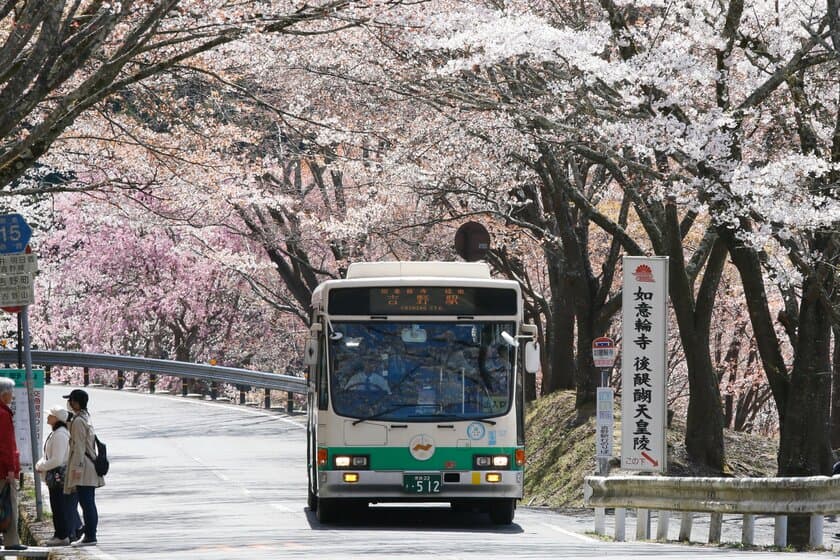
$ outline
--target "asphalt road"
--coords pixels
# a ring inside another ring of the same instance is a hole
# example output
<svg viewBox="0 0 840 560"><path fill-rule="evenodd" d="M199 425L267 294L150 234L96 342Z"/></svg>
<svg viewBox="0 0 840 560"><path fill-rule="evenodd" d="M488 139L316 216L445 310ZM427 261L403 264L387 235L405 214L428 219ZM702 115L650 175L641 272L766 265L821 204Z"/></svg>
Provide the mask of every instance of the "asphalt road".
<svg viewBox="0 0 840 560"><path fill-rule="evenodd" d="M126 560L142 559L265 560L287 557L362 558L497 558L515 556L534 558L587 558L634 559L655 556L660 559L715 557L738 558L775 557L780 554L742 551L735 548L604 542L583 534L592 528L591 518L560 515L549 511L519 507L513 526L498 528L485 515L454 513L446 507L379 506L337 525L321 526L306 507L305 431L300 422L275 412L161 395L154 396L90 388L90 410L98 433L107 444L112 467L104 487L96 492L100 515L99 547L84 549L95 558ZM47 386L45 408L61 401L68 388ZM795 555L799 558L828 558L826 553Z"/></svg>

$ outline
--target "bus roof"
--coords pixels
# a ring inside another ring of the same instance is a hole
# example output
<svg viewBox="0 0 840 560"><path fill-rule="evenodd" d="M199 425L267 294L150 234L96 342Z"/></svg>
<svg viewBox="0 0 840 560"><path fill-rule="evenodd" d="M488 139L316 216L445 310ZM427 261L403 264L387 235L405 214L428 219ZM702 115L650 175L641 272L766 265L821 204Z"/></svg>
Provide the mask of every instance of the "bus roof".
<svg viewBox="0 0 840 560"><path fill-rule="evenodd" d="M483 262L439 262L389 261L387 262L366 262L350 264L346 275L346 279L394 277L438 277L491 279L489 266Z"/></svg>

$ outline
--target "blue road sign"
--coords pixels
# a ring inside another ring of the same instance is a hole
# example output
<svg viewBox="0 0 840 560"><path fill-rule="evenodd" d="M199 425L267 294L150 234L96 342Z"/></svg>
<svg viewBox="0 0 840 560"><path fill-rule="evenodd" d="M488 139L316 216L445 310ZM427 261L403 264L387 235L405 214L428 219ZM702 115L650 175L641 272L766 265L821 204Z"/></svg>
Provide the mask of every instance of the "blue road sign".
<svg viewBox="0 0 840 560"><path fill-rule="evenodd" d="M20 214L8 214L6 215L0 215L0 254L19 253L23 253L31 237L32 231L30 227Z"/></svg>

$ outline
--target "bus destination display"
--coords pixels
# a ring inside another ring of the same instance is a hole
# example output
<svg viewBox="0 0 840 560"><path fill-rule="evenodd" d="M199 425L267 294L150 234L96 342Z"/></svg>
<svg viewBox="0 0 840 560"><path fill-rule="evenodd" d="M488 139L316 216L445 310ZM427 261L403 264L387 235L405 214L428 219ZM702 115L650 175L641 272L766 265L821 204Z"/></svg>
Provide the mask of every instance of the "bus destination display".
<svg viewBox="0 0 840 560"><path fill-rule="evenodd" d="M339 315L459 315L464 316L487 315L515 315L517 307L516 293L513 289L496 288L412 286L386 287L344 288L331 290L329 297L329 313Z"/></svg>

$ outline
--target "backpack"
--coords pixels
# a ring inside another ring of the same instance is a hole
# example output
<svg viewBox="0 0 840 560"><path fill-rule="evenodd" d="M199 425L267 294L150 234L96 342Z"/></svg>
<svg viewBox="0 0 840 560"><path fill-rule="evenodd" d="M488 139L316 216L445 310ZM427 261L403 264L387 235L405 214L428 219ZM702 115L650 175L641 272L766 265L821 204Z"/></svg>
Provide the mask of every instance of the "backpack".
<svg viewBox="0 0 840 560"><path fill-rule="evenodd" d="M104 476L108 473L109 467L109 461L107 457L107 448L105 444L99 440L97 436L95 436L95 442L97 449L97 453L96 457L92 457L89 453L86 452L87 457L93 462L96 474L99 476Z"/></svg>

